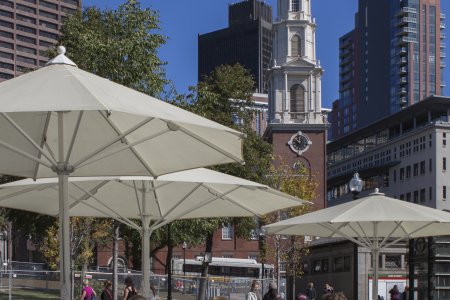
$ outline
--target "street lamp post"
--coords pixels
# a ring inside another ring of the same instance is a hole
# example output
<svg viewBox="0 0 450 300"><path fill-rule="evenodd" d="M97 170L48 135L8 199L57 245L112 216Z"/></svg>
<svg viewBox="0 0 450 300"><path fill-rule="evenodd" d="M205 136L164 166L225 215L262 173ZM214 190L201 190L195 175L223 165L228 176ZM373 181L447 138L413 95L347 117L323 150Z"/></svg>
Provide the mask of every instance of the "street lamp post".
<svg viewBox="0 0 450 300"><path fill-rule="evenodd" d="M362 181L357 172L355 172L352 179L350 181L348 185L349 185L349 188L353 196L353 199L357 199L358 197L358 196L362 190Z"/></svg>
<svg viewBox="0 0 450 300"><path fill-rule="evenodd" d="M186 253L187 243L184 241L182 245L183 253L183 294L185 294L186 275Z"/></svg>
<svg viewBox="0 0 450 300"><path fill-rule="evenodd" d="M264 293L264 288L265 270L265 265L264 267L266 252L265 247L266 249L265 240L265 229L260 228L258 229L259 245L261 256L261 290L263 295Z"/></svg>

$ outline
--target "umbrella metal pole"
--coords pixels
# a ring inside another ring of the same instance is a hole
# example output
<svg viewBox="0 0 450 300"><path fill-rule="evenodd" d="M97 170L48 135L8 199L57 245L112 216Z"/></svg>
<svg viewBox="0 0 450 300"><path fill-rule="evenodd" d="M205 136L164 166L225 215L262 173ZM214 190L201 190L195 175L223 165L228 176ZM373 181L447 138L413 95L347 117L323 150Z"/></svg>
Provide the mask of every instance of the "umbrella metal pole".
<svg viewBox="0 0 450 300"><path fill-rule="evenodd" d="M149 205L146 200L146 196L144 184L143 183L142 190L142 208L143 212L142 219L142 285L141 283L142 294L146 299L150 299L150 238L152 230L150 228L150 220L151 222L150 213L150 209Z"/></svg>
<svg viewBox="0 0 450 300"><path fill-rule="evenodd" d="M374 230L373 234L374 238L373 243L371 250L372 256L372 274L373 272L372 281L372 300L377 300L378 298L378 268L379 254L380 250L378 240L378 223L374 221L373 226L374 224Z"/></svg>
<svg viewBox="0 0 450 300"><path fill-rule="evenodd" d="M58 174L59 182L59 205L60 209L59 216L59 228L60 250L60 273L61 295L61 299L70 299L71 291L70 268L70 235L69 228L70 224L68 202L68 182L69 174Z"/></svg>
<svg viewBox="0 0 450 300"><path fill-rule="evenodd" d="M72 294L71 288L72 288L70 279L71 275L70 264L70 224L68 200L68 189L70 169L65 159L64 146L64 112L58 112L58 164L54 170L58 174L59 190L59 224L60 256L60 269L61 299L70 299Z"/></svg>

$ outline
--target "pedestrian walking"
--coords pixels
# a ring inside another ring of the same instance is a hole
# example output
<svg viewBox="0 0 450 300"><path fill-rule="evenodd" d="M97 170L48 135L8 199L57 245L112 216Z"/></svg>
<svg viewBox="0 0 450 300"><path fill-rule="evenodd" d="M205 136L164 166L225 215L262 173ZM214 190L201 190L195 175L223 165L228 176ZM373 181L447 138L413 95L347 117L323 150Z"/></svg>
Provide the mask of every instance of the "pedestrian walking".
<svg viewBox="0 0 450 300"><path fill-rule="evenodd" d="M279 300L282 298L278 295L277 286L275 282L270 282L269 285L269 290L264 295L263 300Z"/></svg>
<svg viewBox="0 0 450 300"><path fill-rule="evenodd" d="M94 296L95 298L97 295L94 289L89 285L89 282L86 278L83 282L83 287L82 294L80 298L80 300L92 300Z"/></svg>
<svg viewBox="0 0 450 300"><path fill-rule="evenodd" d="M259 288L259 282L255 280L255 281L252 282L250 290L247 295L246 300L258 300L258 293L257 295Z"/></svg>
<svg viewBox="0 0 450 300"><path fill-rule="evenodd" d="M317 296L316 293L316 289L315 291L314 285L311 281L308 285L308 288L307 288L305 293L308 300L315 300Z"/></svg>
<svg viewBox="0 0 450 300"><path fill-rule="evenodd" d="M101 300L113 300L112 291L111 289L112 285L111 281L107 280L104 283L104 288L101 294Z"/></svg>

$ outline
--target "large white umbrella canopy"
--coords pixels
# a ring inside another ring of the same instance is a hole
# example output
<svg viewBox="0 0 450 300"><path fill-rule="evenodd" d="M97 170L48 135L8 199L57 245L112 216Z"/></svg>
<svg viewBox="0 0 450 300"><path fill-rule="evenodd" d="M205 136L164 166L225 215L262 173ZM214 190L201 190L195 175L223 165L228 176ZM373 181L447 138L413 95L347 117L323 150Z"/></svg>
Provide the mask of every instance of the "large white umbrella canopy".
<svg viewBox="0 0 450 300"><path fill-rule="evenodd" d="M365 248L369 249L372 254L372 267L373 271L372 290L372 299L377 300L378 284L378 258L380 251L400 241L419 237L445 235L450 235L450 213L388 197L377 191L364 198L278 222L264 226L268 233L286 235L308 235L322 237L342 237L352 241Z"/></svg>
<svg viewBox="0 0 450 300"><path fill-rule="evenodd" d="M234 162L242 162L241 146L243 137L241 133L143 94L77 68L75 64L64 56L65 49L60 47L58 56L49 62L48 66L7 81L0 83L0 173L33 178L51 177L57 175L59 179L60 205L61 287L61 299L67 299L71 293L69 244L66 240L69 236L67 197L67 177L72 176L85 176L140 175L157 177L163 174L199 167Z"/></svg>
<svg viewBox="0 0 450 300"><path fill-rule="evenodd" d="M149 239L152 231L174 220L193 218L220 217L237 217L260 216L270 212L286 208L302 205L306 202L261 184L207 169L199 168L160 176L156 179L149 177L98 177L94 178L76 177L70 177L68 186L69 196L69 215L74 216L103 217L113 218L142 232L142 254L143 284L149 281L149 273L143 271L150 270L149 256L150 246ZM25 210L48 215L58 215L58 178L44 178L35 181L28 179L0 185L0 207L5 207ZM141 219L142 226L137 225L131 219ZM152 223L144 223L146 217L152 219Z"/></svg>

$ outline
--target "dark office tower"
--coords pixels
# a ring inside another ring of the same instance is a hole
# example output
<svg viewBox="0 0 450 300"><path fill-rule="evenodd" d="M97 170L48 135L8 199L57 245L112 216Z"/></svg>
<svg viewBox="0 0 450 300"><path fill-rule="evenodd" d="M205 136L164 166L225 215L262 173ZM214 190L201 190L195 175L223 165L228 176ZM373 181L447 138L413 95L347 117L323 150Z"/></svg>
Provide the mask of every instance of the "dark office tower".
<svg viewBox="0 0 450 300"><path fill-rule="evenodd" d="M359 0L359 9L355 16L355 29L340 39L340 96L337 104L333 104L333 111L330 118L332 122L332 138L335 139L356 129L363 127L420 101L431 95L442 95L444 83L442 79L443 58L445 54L442 50L446 45L441 41L446 37L443 32L445 16L440 12L440 0Z"/></svg>
<svg viewBox="0 0 450 300"><path fill-rule="evenodd" d="M239 63L247 69L249 69L255 81L255 90L260 93L267 93L267 73L270 66L272 47L272 8L263 2L255 0L249 0L229 5L229 27L220 30L204 34L198 36L198 78L200 82L204 76L209 74L217 67L224 64L234 64Z"/></svg>
<svg viewBox="0 0 450 300"><path fill-rule="evenodd" d="M76 12L76 10L81 8L81 0L0 0L0 81L6 80L21 74L27 71L44 65L48 59L45 55L44 51L55 44L59 36L62 20L69 14Z"/></svg>

